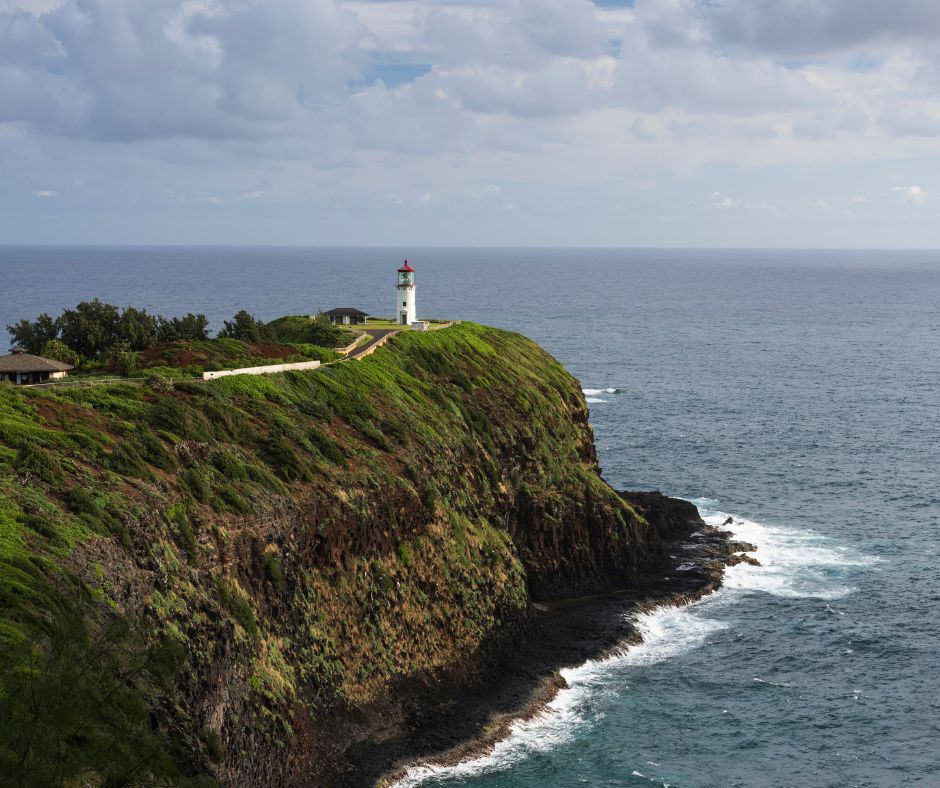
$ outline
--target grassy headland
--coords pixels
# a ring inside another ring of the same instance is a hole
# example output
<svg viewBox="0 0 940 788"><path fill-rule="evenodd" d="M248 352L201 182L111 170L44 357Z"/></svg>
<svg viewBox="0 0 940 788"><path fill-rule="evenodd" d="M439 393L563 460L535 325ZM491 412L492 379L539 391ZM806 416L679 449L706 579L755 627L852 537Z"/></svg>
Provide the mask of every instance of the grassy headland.
<svg viewBox="0 0 940 788"><path fill-rule="evenodd" d="M19 774L22 784L123 783L150 776L175 783L215 781L241 785L282 783L303 774L314 784L334 778L346 744L329 741L331 718L391 698L402 681L445 675L468 677L523 625L532 601L629 583L655 556L656 538L644 521L601 480L579 383L530 339L466 322L437 333L406 332L364 361L337 364L320 370L151 387L116 384L85 389L0 387L0 774Z"/></svg>

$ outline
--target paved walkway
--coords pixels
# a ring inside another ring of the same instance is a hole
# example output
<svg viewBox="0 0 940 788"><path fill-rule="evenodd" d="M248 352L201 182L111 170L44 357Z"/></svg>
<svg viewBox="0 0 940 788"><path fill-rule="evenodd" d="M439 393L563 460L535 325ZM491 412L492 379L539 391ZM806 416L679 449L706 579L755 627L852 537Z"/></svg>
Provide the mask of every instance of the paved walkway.
<svg viewBox="0 0 940 788"><path fill-rule="evenodd" d="M396 333L402 329L366 329L365 332L371 337L369 341L363 344L347 355L345 359L356 359L368 354L373 347L388 335Z"/></svg>

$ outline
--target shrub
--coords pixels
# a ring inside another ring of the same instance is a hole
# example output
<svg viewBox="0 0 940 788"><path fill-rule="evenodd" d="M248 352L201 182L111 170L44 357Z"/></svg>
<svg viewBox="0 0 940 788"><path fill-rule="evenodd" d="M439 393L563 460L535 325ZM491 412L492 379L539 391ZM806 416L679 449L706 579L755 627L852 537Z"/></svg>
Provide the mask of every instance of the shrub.
<svg viewBox="0 0 940 788"><path fill-rule="evenodd" d="M262 553L262 565L266 576L278 591L282 590L284 583L284 577L279 557L276 552L270 550Z"/></svg>
<svg viewBox="0 0 940 788"><path fill-rule="evenodd" d="M206 754L210 761L218 765L222 760L223 755L220 740L218 735L215 731L210 729L205 733L204 741Z"/></svg>
<svg viewBox="0 0 940 788"><path fill-rule="evenodd" d="M194 468L189 468L181 477L183 482L192 494L195 499L201 503L206 503L210 500L211 492L211 485L207 477L207 473L204 469Z"/></svg>
<svg viewBox="0 0 940 788"><path fill-rule="evenodd" d="M314 429L308 433L308 438L310 442L314 447L325 459L334 464L341 465L346 465L346 460L344 454L336 442L318 430Z"/></svg>
<svg viewBox="0 0 940 788"><path fill-rule="evenodd" d="M158 372L153 372L151 369L146 381L146 385L151 389L156 392L164 394L172 392L175 387L170 377Z"/></svg>
<svg viewBox="0 0 940 788"><path fill-rule="evenodd" d="M218 496L213 503L215 508L220 508L236 514L249 514L252 510L251 506L238 492L233 485L226 485L219 489Z"/></svg>
<svg viewBox="0 0 940 788"><path fill-rule="evenodd" d="M258 343L268 342L272 339L272 332L266 327L264 323L258 320L245 310L241 310L234 317L232 321L224 321L224 328L219 333L219 337Z"/></svg>
<svg viewBox="0 0 940 788"><path fill-rule="evenodd" d="M116 368L119 374L124 377L132 377L137 373L139 368L138 363L138 358L136 353L129 351L121 351L116 354L113 361Z"/></svg>
<svg viewBox="0 0 940 788"><path fill-rule="evenodd" d="M229 579L219 576L216 580L216 586L222 606L229 611L234 618L250 636L255 637L258 633L257 624L253 609L247 594L234 579Z"/></svg>
<svg viewBox="0 0 940 788"><path fill-rule="evenodd" d="M53 339L46 342L40 353L41 356L75 366L79 365L81 360L79 355L62 341L57 339Z"/></svg>
<svg viewBox="0 0 940 788"><path fill-rule="evenodd" d="M172 528L178 544L181 546L191 560L195 560L197 556L197 544L186 509L185 504L180 503L169 507L166 511L166 518Z"/></svg>
<svg viewBox="0 0 940 788"><path fill-rule="evenodd" d="M407 545L403 542L398 545L396 552L401 563L406 567L410 567L412 562L411 554Z"/></svg>
<svg viewBox="0 0 940 788"><path fill-rule="evenodd" d="M18 471L31 473L51 486L60 486L64 481L64 473L58 457L50 451L42 448L29 441L22 445L17 455L15 466Z"/></svg>
<svg viewBox="0 0 940 788"><path fill-rule="evenodd" d="M104 465L120 475L129 476L153 482L154 477L132 440L122 440L114 449L110 455L106 455L104 459Z"/></svg>

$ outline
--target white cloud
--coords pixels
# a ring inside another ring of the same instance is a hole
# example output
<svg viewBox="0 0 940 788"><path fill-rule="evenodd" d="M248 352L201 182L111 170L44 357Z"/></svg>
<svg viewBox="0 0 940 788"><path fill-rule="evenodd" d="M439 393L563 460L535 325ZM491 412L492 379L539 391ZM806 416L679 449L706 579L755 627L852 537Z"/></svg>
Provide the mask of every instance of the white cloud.
<svg viewBox="0 0 940 788"><path fill-rule="evenodd" d="M35 192L35 197L43 199L48 199L53 198L57 196L57 191L53 190L40 190Z"/></svg>
<svg viewBox="0 0 940 788"><path fill-rule="evenodd" d="M898 186L892 188L892 192L899 194L905 201L911 204L918 205L923 204L929 198L929 194L918 185L912 185L908 186Z"/></svg>
<svg viewBox="0 0 940 788"><path fill-rule="evenodd" d="M904 186L886 195L893 183L916 183L932 164L940 168L940 6L926 0L907 0L892 7L869 0L721 0L636 0L631 7L600 8L588 0L277 0L0 0L0 218L38 183L68 184L69 205L110 217L135 201L173 189L194 201L215 205L213 195L229 195L210 213L233 217L243 201L276 195L279 207L309 217L309 205L343 206L348 216L421 234L428 228L394 206L419 206L441 229L475 211L479 227L511 206L515 217L501 232L539 234L578 225L587 239L639 238L623 222L630 215L644 232L659 216L675 217L676 226L711 227L718 210L742 227L775 222L748 222L747 215L788 219L794 239L818 194L840 194L845 187L916 206L929 200L925 188ZM861 203L830 197L831 213L860 211ZM927 212L898 214L911 223Z"/></svg>
<svg viewBox="0 0 940 788"><path fill-rule="evenodd" d="M733 198L719 192L713 192L709 198L709 203L712 208L723 210L739 209L749 213L763 213L777 215L783 214L778 207L772 204L760 201L755 201Z"/></svg>
<svg viewBox="0 0 940 788"><path fill-rule="evenodd" d="M713 192L709 198L709 202L713 207L721 209L729 209L735 206L735 201L731 198L719 192Z"/></svg>

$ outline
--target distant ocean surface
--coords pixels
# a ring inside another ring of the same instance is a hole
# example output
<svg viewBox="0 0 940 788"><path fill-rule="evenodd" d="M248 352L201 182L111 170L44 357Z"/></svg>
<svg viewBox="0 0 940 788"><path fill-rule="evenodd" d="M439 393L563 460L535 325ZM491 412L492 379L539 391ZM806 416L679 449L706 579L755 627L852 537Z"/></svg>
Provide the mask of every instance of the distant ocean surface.
<svg viewBox="0 0 940 788"><path fill-rule="evenodd" d="M547 348L583 382L606 479L620 489L656 489L693 500L715 524L733 514L735 534L758 545L763 568L735 567L722 591L688 608L651 613L641 621L648 640L615 658L566 670L569 685L542 716L517 726L493 754L452 768L416 770L406 785L541 788L548 786L940 786L940 253L500 249L106 248L0 247L0 326L94 297L171 314L206 312L215 328L242 307L264 319L349 305L376 314L392 314L395 269L406 256L416 268L418 315L468 319L522 331Z"/></svg>

